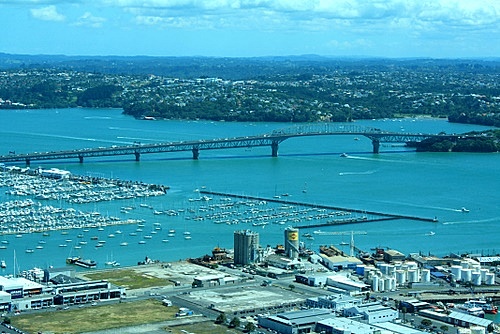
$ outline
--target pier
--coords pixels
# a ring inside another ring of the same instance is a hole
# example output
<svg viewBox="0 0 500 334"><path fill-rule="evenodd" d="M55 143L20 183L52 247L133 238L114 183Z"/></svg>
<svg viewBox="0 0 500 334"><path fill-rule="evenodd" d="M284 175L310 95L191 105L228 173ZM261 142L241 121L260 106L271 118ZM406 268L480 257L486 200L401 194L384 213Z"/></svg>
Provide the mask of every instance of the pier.
<svg viewBox="0 0 500 334"><path fill-rule="evenodd" d="M428 222L432 222L434 223L438 221L436 218L430 218L410 215L406 215L363 210L320 204L314 204L302 202L286 200L279 198L271 198L256 196L236 194L203 190L200 190L200 194L224 197L230 197L251 200L263 201L288 205L293 205L314 208L331 210L335 210L360 214L362 216L356 217L342 218L320 223L315 223L295 226L293 227L303 229L329 226L353 224L357 223L378 222L382 221L403 219L417 221Z"/></svg>

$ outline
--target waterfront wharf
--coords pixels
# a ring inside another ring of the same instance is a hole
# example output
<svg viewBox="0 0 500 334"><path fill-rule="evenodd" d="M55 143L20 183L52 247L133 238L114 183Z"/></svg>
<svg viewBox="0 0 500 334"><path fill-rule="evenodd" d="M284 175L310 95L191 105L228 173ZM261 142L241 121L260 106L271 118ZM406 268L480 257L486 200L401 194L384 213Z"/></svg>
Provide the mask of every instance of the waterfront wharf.
<svg viewBox="0 0 500 334"><path fill-rule="evenodd" d="M303 225L293 227L300 228L309 228L325 226L338 225L352 224L366 222L374 222L381 221L402 219L426 222L438 222L437 218L430 218L417 216L388 213L340 207L322 204L293 201L287 199L285 200L280 197L278 198L271 198L256 196L219 192L204 190L200 190L200 193L206 195L237 198L249 200L265 201L267 202L288 205L293 205L314 208L332 210L336 210L360 214L362 216L345 219L341 219L329 221L323 223ZM369 218L367 215L379 217L377 218Z"/></svg>

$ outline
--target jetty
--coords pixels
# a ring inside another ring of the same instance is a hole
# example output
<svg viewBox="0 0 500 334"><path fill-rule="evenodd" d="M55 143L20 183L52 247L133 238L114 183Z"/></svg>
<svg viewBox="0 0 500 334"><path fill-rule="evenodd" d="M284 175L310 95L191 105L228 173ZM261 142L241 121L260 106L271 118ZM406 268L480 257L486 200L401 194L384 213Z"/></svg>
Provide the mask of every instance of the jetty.
<svg viewBox="0 0 500 334"><path fill-rule="evenodd" d="M237 198L247 200L263 201L285 205L290 205L329 210L336 210L342 212L358 213L359 215L355 217L342 217L316 223L303 224L294 226L296 228L304 229L322 227L336 225L341 225L361 223L376 222L391 220L397 220L401 219L426 222L438 222L437 218L431 218L412 215L407 215L381 212L364 210L334 206L330 205L292 201L288 199L276 198L277 197L272 198L257 196L219 192L204 190L200 190L200 194L207 196L219 196L225 198Z"/></svg>

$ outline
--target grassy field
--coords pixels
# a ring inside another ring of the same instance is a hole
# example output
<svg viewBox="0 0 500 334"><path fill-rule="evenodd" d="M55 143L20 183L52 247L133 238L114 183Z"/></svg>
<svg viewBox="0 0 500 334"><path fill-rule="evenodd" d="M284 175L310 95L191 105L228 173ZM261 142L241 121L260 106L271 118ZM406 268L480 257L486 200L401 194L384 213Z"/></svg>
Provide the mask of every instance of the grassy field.
<svg viewBox="0 0 500 334"><path fill-rule="evenodd" d="M175 314L179 309L176 307L166 307L162 305L160 301L150 299L142 301L121 303L108 305L90 306L83 308L68 310L62 310L21 315L11 317L11 323L16 327L28 333L46 332L59 333L75 333L88 332L158 322L175 319Z"/></svg>
<svg viewBox="0 0 500 334"><path fill-rule="evenodd" d="M93 273L87 273L83 276L91 280L106 280L113 284L124 287L128 289L151 288L149 287L165 286L174 284L166 279L157 277L150 275L145 274L139 271L132 269L114 269L107 271L101 271Z"/></svg>

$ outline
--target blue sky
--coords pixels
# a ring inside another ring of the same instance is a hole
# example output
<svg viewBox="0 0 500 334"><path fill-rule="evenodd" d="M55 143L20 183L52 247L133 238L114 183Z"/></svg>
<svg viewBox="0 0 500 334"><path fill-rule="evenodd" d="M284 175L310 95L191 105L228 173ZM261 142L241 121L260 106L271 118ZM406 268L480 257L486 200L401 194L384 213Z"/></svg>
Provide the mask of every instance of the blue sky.
<svg viewBox="0 0 500 334"><path fill-rule="evenodd" d="M0 52L22 54L108 55L191 56L212 56L233 57L276 56L311 54L334 56L419 57L447 58L500 57L500 0L63 0L0 0Z"/></svg>

